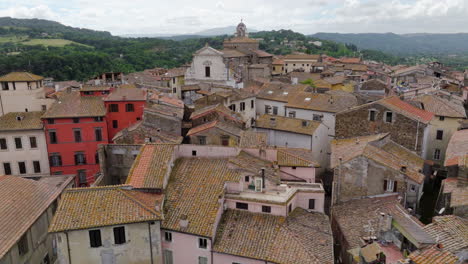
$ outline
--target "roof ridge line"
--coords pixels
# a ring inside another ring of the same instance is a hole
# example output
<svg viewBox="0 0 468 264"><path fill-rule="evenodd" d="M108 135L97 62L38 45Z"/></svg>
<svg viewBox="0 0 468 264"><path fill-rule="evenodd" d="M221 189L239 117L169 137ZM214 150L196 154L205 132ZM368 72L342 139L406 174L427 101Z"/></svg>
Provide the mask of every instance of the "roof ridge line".
<svg viewBox="0 0 468 264"><path fill-rule="evenodd" d="M121 189L116 190L120 192L129 199L141 206L142 208L147 210L152 213L156 215L159 213L151 208L149 208L140 201L137 199L128 194ZM135 190L135 191L140 192L140 191Z"/></svg>
<svg viewBox="0 0 468 264"><path fill-rule="evenodd" d="M290 153L286 153L288 152L284 149L279 149L278 152L282 152L292 156L301 160L305 162L312 162L310 161L305 159L297 155ZM312 166L312 163L311 164Z"/></svg>

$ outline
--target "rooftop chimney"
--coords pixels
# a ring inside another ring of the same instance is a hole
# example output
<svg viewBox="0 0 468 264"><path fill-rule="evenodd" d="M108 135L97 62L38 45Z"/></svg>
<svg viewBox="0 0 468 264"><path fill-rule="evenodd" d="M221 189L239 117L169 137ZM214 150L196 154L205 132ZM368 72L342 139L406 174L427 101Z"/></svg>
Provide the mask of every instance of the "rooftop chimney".
<svg viewBox="0 0 468 264"><path fill-rule="evenodd" d="M187 217L188 219L187 215L183 214L184 215L181 215L179 222L179 224L182 229L187 228L189 223Z"/></svg>

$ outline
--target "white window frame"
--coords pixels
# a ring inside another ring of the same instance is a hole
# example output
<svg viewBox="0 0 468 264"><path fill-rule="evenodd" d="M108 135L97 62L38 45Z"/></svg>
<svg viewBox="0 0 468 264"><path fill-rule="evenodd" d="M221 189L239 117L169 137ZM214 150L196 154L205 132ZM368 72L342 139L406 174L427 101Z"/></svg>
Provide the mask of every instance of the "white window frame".
<svg viewBox="0 0 468 264"><path fill-rule="evenodd" d="M255 178L255 191L258 192L262 192L263 188L263 179L261 178Z"/></svg>
<svg viewBox="0 0 468 264"><path fill-rule="evenodd" d="M394 187L395 181L393 180L387 179L387 185L386 192L392 192L394 191Z"/></svg>
<svg viewBox="0 0 468 264"><path fill-rule="evenodd" d="M433 159L436 160L440 160L441 154L441 150L436 148L435 150L434 148Z"/></svg>

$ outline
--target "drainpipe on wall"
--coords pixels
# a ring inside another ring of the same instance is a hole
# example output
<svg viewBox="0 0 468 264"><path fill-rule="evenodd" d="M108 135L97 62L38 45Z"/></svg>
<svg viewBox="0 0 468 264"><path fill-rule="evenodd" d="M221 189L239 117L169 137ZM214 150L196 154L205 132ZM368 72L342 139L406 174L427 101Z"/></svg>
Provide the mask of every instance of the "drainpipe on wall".
<svg viewBox="0 0 468 264"><path fill-rule="evenodd" d="M417 125L417 129L416 138L414 150L417 151L418 140L419 134L419 126L420 122L418 120Z"/></svg>
<svg viewBox="0 0 468 264"><path fill-rule="evenodd" d="M71 251L70 247L69 240L68 232L65 232L67 243L67 248L68 254L69 264L73 263L71 261Z"/></svg>
<svg viewBox="0 0 468 264"><path fill-rule="evenodd" d="M151 223L149 221L148 223L149 239L150 248L150 252L151 264L155 263L153 261L152 241L151 232L151 226L150 228Z"/></svg>

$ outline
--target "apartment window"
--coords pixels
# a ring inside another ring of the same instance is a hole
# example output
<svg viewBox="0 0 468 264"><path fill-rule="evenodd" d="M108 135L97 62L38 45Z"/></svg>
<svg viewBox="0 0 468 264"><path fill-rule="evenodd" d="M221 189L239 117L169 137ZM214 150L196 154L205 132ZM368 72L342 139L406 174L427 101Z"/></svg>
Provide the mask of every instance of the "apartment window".
<svg viewBox="0 0 468 264"><path fill-rule="evenodd" d="M436 149L434 150L434 154L433 156L434 160L440 160L440 155L441 153L440 149Z"/></svg>
<svg viewBox="0 0 468 264"><path fill-rule="evenodd" d="M90 230L89 233L90 242L90 246L93 248L101 247L102 246L101 235L101 231L99 230Z"/></svg>
<svg viewBox="0 0 468 264"><path fill-rule="evenodd" d="M95 136L95 140L97 141L101 141L103 140L102 133L102 128L94 128Z"/></svg>
<svg viewBox="0 0 468 264"><path fill-rule="evenodd" d="M265 114L269 114L271 109L271 106L267 105L265 105Z"/></svg>
<svg viewBox="0 0 468 264"><path fill-rule="evenodd" d="M118 104L110 104L109 107L109 112L119 112L119 109Z"/></svg>
<svg viewBox="0 0 468 264"><path fill-rule="evenodd" d="M200 145L206 145L206 136L199 136L197 137Z"/></svg>
<svg viewBox="0 0 468 264"><path fill-rule="evenodd" d="M49 139L51 144L57 144L58 140L57 142L57 135L56 131L49 131Z"/></svg>
<svg viewBox="0 0 468 264"><path fill-rule="evenodd" d="M289 214L292 210L292 204L289 204L288 208L288 212Z"/></svg>
<svg viewBox="0 0 468 264"><path fill-rule="evenodd" d="M35 173L41 173L41 171L40 162L38 161L33 161L34 174Z"/></svg>
<svg viewBox="0 0 468 264"><path fill-rule="evenodd" d="M126 104L126 112L134 112L134 105L135 104L130 103Z"/></svg>
<svg viewBox="0 0 468 264"><path fill-rule="evenodd" d="M252 100L250 101L251 109L253 109L255 104L254 101L255 100Z"/></svg>
<svg viewBox="0 0 468 264"><path fill-rule="evenodd" d="M83 152L75 152L74 156L75 160L75 165L82 165L86 164L86 160L85 153Z"/></svg>
<svg viewBox="0 0 468 264"><path fill-rule="evenodd" d="M50 164L52 167L61 166L62 166L62 161L61 157L59 153L52 153L50 157Z"/></svg>
<svg viewBox="0 0 468 264"><path fill-rule="evenodd" d="M376 111L374 110L370 110L369 113L369 121L375 121L376 113Z"/></svg>
<svg viewBox="0 0 468 264"><path fill-rule="evenodd" d="M412 184L410 184L410 191L412 192L416 192L416 185Z"/></svg>
<svg viewBox="0 0 468 264"><path fill-rule="evenodd" d="M16 137L15 139L14 137L15 145L16 149L22 149L22 141L20 137Z"/></svg>
<svg viewBox="0 0 468 264"><path fill-rule="evenodd" d="M19 255L21 256L25 255L28 251L29 249L28 244L28 240L27 233L22 236L17 245L18 247Z"/></svg>
<svg viewBox="0 0 468 264"><path fill-rule="evenodd" d="M322 121L323 115L315 114L313 114L313 120L316 121Z"/></svg>
<svg viewBox="0 0 468 264"><path fill-rule="evenodd" d="M436 139L438 140L442 140L443 138L443 130L437 130L436 135Z"/></svg>
<svg viewBox="0 0 468 264"><path fill-rule="evenodd" d="M192 156L197 156L197 151L196 150L192 150Z"/></svg>
<svg viewBox="0 0 468 264"><path fill-rule="evenodd" d="M271 213L271 206L264 206L263 204L262 208L262 212L265 213Z"/></svg>
<svg viewBox="0 0 468 264"><path fill-rule="evenodd" d="M98 164L99 164L100 160L99 162L99 155L98 150L95 154L95 163Z"/></svg>
<svg viewBox="0 0 468 264"><path fill-rule="evenodd" d="M207 249L207 247L208 243L206 238L198 238L198 244L199 248L206 249Z"/></svg>
<svg viewBox="0 0 468 264"><path fill-rule="evenodd" d="M211 73L211 70L209 66L206 66L205 69L205 77L210 77Z"/></svg>
<svg viewBox="0 0 468 264"><path fill-rule="evenodd" d="M296 116L296 112L294 111L290 111L288 114L289 117L291 118L295 118Z"/></svg>
<svg viewBox="0 0 468 264"><path fill-rule="evenodd" d="M80 122L80 118L73 118L73 123L79 123Z"/></svg>
<svg viewBox="0 0 468 264"><path fill-rule="evenodd" d="M75 142L82 142L81 130L79 129L73 129L74 137Z"/></svg>
<svg viewBox="0 0 468 264"><path fill-rule="evenodd" d="M164 234L164 238L166 242L172 242L172 233L170 232L165 231Z"/></svg>
<svg viewBox="0 0 468 264"><path fill-rule="evenodd" d="M173 88L173 92L174 94L177 93L177 88Z"/></svg>
<svg viewBox="0 0 468 264"><path fill-rule="evenodd" d="M55 124L55 120L50 118L48 119L47 120L48 124Z"/></svg>
<svg viewBox="0 0 468 264"><path fill-rule="evenodd" d="M205 257L199 256L198 259L198 264L208 264L208 260L207 257Z"/></svg>
<svg viewBox="0 0 468 264"><path fill-rule="evenodd" d="M173 264L173 255L172 251L166 249L164 250L163 251L164 264Z"/></svg>
<svg viewBox="0 0 468 264"><path fill-rule="evenodd" d="M112 124L113 128L118 128L118 120L112 120Z"/></svg>
<svg viewBox="0 0 468 264"><path fill-rule="evenodd" d="M9 90L8 82L3 82L1 83L2 85L2 90Z"/></svg>
<svg viewBox="0 0 468 264"><path fill-rule="evenodd" d="M385 112L385 122L388 123L392 123L393 121L393 113L391 112Z"/></svg>
<svg viewBox="0 0 468 264"><path fill-rule="evenodd" d="M236 203L236 207L237 209L248 210L248 205L247 203L237 202Z"/></svg>
<svg viewBox="0 0 468 264"><path fill-rule="evenodd" d="M77 173L80 185L81 184L85 184L87 183L86 172L85 170L78 170Z"/></svg>
<svg viewBox="0 0 468 264"><path fill-rule="evenodd" d="M94 117L94 121L97 122L102 122L103 121L103 117Z"/></svg>
<svg viewBox="0 0 468 264"><path fill-rule="evenodd" d="M117 227L113 228L114 238L114 243L117 244L124 244L126 241L125 231L125 227L123 226L119 227Z"/></svg>
<svg viewBox="0 0 468 264"><path fill-rule="evenodd" d="M45 105L41 105L41 109L42 111L46 111L47 110L47 106Z"/></svg>
<svg viewBox="0 0 468 264"><path fill-rule="evenodd" d="M396 192L397 190L397 182L393 180L384 180L384 191L387 192Z"/></svg>
<svg viewBox="0 0 468 264"><path fill-rule="evenodd" d="M236 110L236 105L235 104L231 104L229 107L229 109L235 112Z"/></svg>
<svg viewBox="0 0 468 264"><path fill-rule="evenodd" d="M26 166L25 162L18 162L18 167L20 175L21 174L26 174Z"/></svg>
<svg viewBox="0 0 468 264"><path fill-rule="evenodd" d="M241 102L240 105L240 111L245 111L245 102Z"/></svg>
<svg viewBox="0 0 468 264"><path fill-rule="evenodd" d="M446 120L445 119L445 117L443 116L439 116L439 120L442 121Z"/></svg>
<svg viewBox="0 0 468 264"><path fill-rule="evenodd" d="M30 148L37 148L37 142L36 137L29 137L30 144Z"/></svg>
<svg viewBox="0 0 468 264"><path fill-rule="evenodd" d="M11 175L12 173L11 167L10 163L6 162L7 163L3 163L4 173L6 175Z"/></svg>
<svg viewBox="0 0 468 264"><path fill-rule="evenodd" d="M7 148L7 143L6 138L0 138L0 149L2 150L6 150Z"/></svg>
<svg viewBox="0 0 468 264"><path fill-rule="evenodd" d="M315 199L309 199L308 209L312 209L311 210L315 209Z"/></svg>
<svg viewBox="0 0 468 264"><path fill-rule="evenodd" d="M277 106L273 106L273 115L278 115L278 107Z"/></svg>
<svg viewBox="0 0 468 264"><path fill-rule="evenodd" d="M229 146L229 141L230 137L228 136L222 136L220 137L221 141L221 145L224 146Z"/></svg>
<svg viewBox="0 0 468 264"><path fill-rule="evenodd" d="M246 182L250 182L250 177L249 176L245 176L244 181Z"/></svg>

